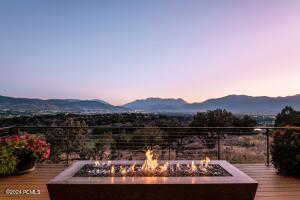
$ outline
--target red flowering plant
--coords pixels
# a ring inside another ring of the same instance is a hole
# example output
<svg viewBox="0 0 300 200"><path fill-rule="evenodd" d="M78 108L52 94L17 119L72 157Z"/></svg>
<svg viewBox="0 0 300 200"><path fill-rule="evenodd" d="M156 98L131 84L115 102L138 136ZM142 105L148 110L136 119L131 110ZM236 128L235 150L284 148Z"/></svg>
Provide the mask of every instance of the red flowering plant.
<svg viewBox="0 0 300 200"><path fill-rule="evenodd" d="M50 157L50 145L45 142L44 140L39 137L34 135L30 135L26 133L27 134L25 134L21 136L13 136L0 139L0 143L3 151L0 151L0 158L1 156L1 152L11 152L11 157L17 158L16 159L17 163L14 171L22 171L34 167L35 162L39 161L43 161ZM0 163L0 167L1 169L1 165Z"/></svg>

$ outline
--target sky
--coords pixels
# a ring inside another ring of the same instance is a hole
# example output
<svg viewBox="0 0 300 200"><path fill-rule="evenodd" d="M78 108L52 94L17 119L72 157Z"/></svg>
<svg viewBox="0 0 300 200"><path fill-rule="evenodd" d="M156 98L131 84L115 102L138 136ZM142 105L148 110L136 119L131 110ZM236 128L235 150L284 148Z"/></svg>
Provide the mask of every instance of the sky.
<svg viewBox="0 0 300 200"><path fill-rule="evenodd" d="M149 97L182 98L189 102L200 102L210 98L215 98L233 94L243 94L255 96L286 96L300 93L300 0L294 0L184 0L91 0L87 1L71 0L9 0L0 2L0 95L35 98L60 98L101 99L116 105L121 105L130 101Z"/></svg>

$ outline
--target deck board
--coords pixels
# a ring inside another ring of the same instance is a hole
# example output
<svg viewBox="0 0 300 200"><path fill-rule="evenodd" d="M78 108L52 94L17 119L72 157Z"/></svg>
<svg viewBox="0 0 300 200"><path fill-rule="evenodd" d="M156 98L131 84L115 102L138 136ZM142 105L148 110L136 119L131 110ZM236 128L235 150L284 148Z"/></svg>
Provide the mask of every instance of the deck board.
<svg viewBox="0 0 300 200"><path fill-rule="evenodd" d="M27 200L49 200L48 195L47 189L45 184L51 179L63 170L66 166L59 164L40 164L35 171L25 175L10 177L0 177L0 200L18 200L22 199ZM254 179L259 182L259 185L255 200L300 200L300 179L294 179L296 178L278 176L272 167L267 167L262 164L235 164L236 167L247 174ZM38 189L42 192L38 195L23 195L9 196L4 193L7 188L14 189Z"/></svg>

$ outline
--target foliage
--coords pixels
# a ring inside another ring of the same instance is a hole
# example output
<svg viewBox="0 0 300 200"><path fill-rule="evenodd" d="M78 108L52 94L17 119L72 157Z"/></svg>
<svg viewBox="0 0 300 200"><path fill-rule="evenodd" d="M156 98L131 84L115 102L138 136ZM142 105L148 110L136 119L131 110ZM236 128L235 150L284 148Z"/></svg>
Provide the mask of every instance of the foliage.
<svg viewBox="0 0 300 200"><path fill-rule="evenodd" d="M98 139L95 144L96 150L99 156L99 159L110 160L116 158L116 151L117 147L115 138L114 138L112 133L111 132L107 132L103 134L98 138Z"/></svg>
<svg viewBox="0 0 300 200"><path fill-rule="evenodd" d="M1 146L0 153L0 158L1 165L0 174L7 175L13 173L17 168L18 164L23 163L29 162L29 160L38 161L44 161L49 157L50 153L50 146L43 140L37 136L25 134L21 136L14 136L3 138L0 141Z"/></svg>
<svg viewBox="0 0 300 200"><path fill-rule="evenodd" d="M212 110L210 110L206 112L200 112L195 115L193 120L190 124L191 127L253 127L257 125L257 123L254 119L247 115L245 115L241 118L236 117L236 116L224 109L225 110L219 109L211 111Z"/></svg>
<svg viewBox="0 0 300 200"><path fill-rule="evenodd" d="M91 133L91 135L100 135L105 133L105 129L98 127L95 128L94 127Z"/></svg>
<svg viewBox="0 0 300 200"><path fill-rule="evenodd" d="M167 132L164 131L159 129L160 128L143 128L145 129L140 129L136 130L133 134L132 139L133 142L137 141L142 144L143 144L144 148L151 147L157 145L161 147L165 146L168 141L167 138ZM136 149L136 144L135 147Z"/></svg>
<svg viewBox="0 0 300 200"><path fill-rule="evenodd" d="M0 176L10 175L11 174L15 172L17 164L17 160L13 153L13 151L12 149L7 147L3 145L2 145L0 149Z"/></svg>
<svg viewBox="0 0 300 200"><path fill-rule="evenodd" d="M71 126L80 127L78 128L70 128L66 129L67 133L67 139L68 137L67 144L70 152L76 152L79 154L80 158L84 158L88 150L86 145L86 141L88 134L88 130L85 121L78 121L71 119L66 122L66 126Z"/></svg>
<svg viewBox="0 0 300 200"><path fill-rule="evenodd" d="M59 157L58 156L63 154L64 153L70 154L71 153L76 153L83 159L89 154L86 142L86 140L88 133L87 126L85 122L83 121L74 120L73 118L69 118L69 119L58 125L60 126L67 127L65 128L56 128L50 129L45 133L46 139L51 145L51 152L50 159L53 161L58 161ZM54 127L58 126L55 122L51 125Z"/></svg>
<svg viewBox="0 0 300 200"><path fill-rule="evenodd" d="M257 125L257 122L249 116L246 115L241 118L236 117L236 116L224 109L225 110L219 109L211 111L197 113L194 117L193 121L190 124L191 127L253 127ZM207 147L211 149L215 147L216 146L216 142L219 136L216 130L211 129L207 132L201 132L201 136L202 142L206 144ZM194 129L194 131L199 131L196 129ZM201 131L200 129L199 132Z"/></svg>
<svg viewBox="0 0 300 200"><path fill-rule="evenodd" d="M51 147L50 160L54 161L58 161L59 160L58 156L64 152L68 150L67 149L66 143L67 137L65 133L65 130L61 128L52 128L54 129L50 129L45 133L46 141L51 144ZM53 126L56 126L54 123Z"/></svg>
<svg viewBox="0 0 300 200"><path fill-rule="evenodd" d="M203 112L198 113L194 116L194 120L191 122L190 126L195 127L220 127L231 126L233 123L234 117L232 113L228 112L225 110L218 109L218 110Z"/></svg>
<svg viewBox="0 0 300 200"><path fill-rule="evenodd" d="M291 129L287 130L285 130L275 131L273 137L274 135L274 139L271 148L272 162L278 173L282 175L300 177L300 134L299 130Z"/></svg>
<svg viewBox="0 0 300 200"><path fill-rule="evenodd" d="M245 115L241 118L239 118L235 117L233 124L234 127L254 127L258 125L258 122L254 119L248 115Z"/></svg>
<svg viewBox="0 0 300 200"><path fill-rule="evenodd" d="M35 160L39 161L43 161L47 159L49 157L50 153L50 145L45 142L44 140L39 137L34 135L30 135L26 133L24 135L20 136L13 136L5 138L0 141L3 146L9 149L12 149L14 154L19 158L20 158L25 155L31 155Z"/></svg>
<svg viewBox="0 0 300 200"><path fill-rule="evenodd" d="M276 116L275 125L276 126L281 126L279 127L288 126L300 126L300 112L295 111L292 107L286 106L287 107L283 108L281 112Z"/></svg>
<svg viewBox="0 0 300 200"><path fill-rule="evenodd" d="M183 126L188 124L192 119L192 115L188 114L161 114L139 113L110 113L89 115L79 114L69 114L60 113L62 114L48 115L22 116L7 118L0 118L0 123L2 127L17 126L50 126L54 124L61 125L65 124L71 117L75 121L84 121L89 126L107 126L105 125L113 126L117 126L124 125L128 127L159 126L157 127L163 126L167 123L171 123L174 121L180 121ZM95 134L97 134L99 130L95 130Z"/></svg>

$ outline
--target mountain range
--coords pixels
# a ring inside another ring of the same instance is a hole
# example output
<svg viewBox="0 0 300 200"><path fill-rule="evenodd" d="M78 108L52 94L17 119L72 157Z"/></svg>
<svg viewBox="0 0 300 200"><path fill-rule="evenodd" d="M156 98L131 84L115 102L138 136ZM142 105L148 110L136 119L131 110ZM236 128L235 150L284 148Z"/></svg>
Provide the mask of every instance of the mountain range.
<svg viewBox="0 0 300 200"><path fill-rule="evenodd" d="M68 112L124 112L129 111L152 112L170 112L193 113L201 111L212 110L220 108L221 109L226 109L234 113L256 113L277 114L284 106L290 106L297 110L300 110L300 94L296 95L283 97L274 97L260 96L258 97L242 95L231 95L215 99L211 99L198 103L188 103L182 99L166 98L151 98L136 100L121 106L115 106L98 99L89 100L67 99L48 99L48 100L24 98L19 98L3 96L0 96L0 110L7 109L21 111L45 111Z"/></svg>
<svg viewBox="0 0 300 200"><path fill-rule="evenodd" d="M121 112L128 111L128 109L121 107L112 105L104 101L95 99L91 100L66 99L50 99L44 100L40 99L22 98L9 97L5 96L0 96L0 110L7 109L17 111L27 111L38 112L42 111L65 112Z"/></svg>
<svg viewBox="0 0 300 200"><path fill-rule="evenodd" d="M231 95L220 98L210 99L200 103L188 103L181 99L172 99L150 98L145 99L141 100L137 100L130 103L124 105L123 107L136 110L141 110L149 112L196 112L210 110L219 109L226 109L232 112L237 113L261 113L274 114L280 112L281 109L286 106L290 106L297 110L300 110L300 94L296 95L283 97L273 97L261 96L257 97L242 95Z"/></svg>

